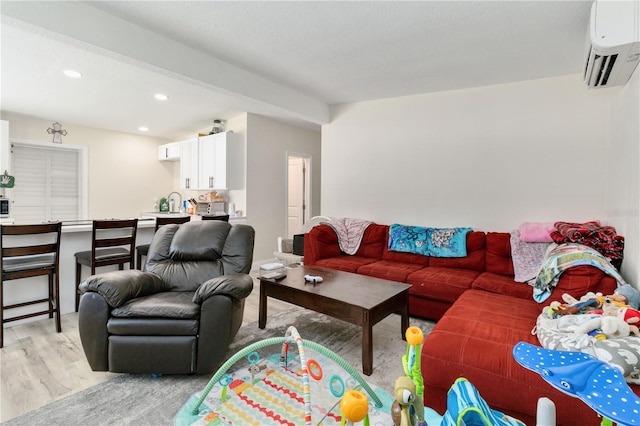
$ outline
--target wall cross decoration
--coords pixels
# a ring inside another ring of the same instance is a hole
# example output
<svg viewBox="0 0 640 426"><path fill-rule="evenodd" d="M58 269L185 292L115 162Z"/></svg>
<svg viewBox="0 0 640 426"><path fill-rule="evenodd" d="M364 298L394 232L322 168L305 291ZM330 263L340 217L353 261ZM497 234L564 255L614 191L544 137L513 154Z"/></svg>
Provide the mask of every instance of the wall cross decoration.
<svg viewBox="0 0 640 426"><path fill-rule="evenodd" d="M53 143L62 143L62 136L66 136L67 135L67 131L62 129L62 125L60 123L56 122L55 122L47 130L48 133L53 135Z"/></svg>

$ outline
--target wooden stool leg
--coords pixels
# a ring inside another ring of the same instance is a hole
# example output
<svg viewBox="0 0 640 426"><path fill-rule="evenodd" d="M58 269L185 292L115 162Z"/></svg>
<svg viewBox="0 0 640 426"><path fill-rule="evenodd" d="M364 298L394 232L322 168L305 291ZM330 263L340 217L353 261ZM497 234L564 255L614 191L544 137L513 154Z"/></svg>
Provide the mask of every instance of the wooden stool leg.
<svg viewBox="0 0 640 426"><path fill-rule="evenodd" d="M79 306L79 289L81 274L81 266L82 266L77 260L76 263L76 274L75 295L75 312L78 312Z"/></svg>
<svg viewBox="0 0 640 426"><path fill-rule="evenodd" d="M4 347L3 346L4 321L4 312L3 291L4 282L0 277L0 348Z"/></svg>
<svg viewBox="0 0 640 426"><path fill-rule="evenodd" d="M136 255L137 259L137 269L142 270L142 256L139 251L138 251Z"/></svg>
<svg viewBox="0 0 640 426"><path fill-rule="evenodd" d="M54 308L54 285L53 281L54 281L53 273L50 273L48 276L49 293L48 297L49 311L49 318L53 318Z"/></svg>
<svg viewBox="0 0 640 426"><path fill-rule="evenodd" d="M59 278L58 271L56 271L55 276L54 292L55 304L55 312L56 330L59 334L61 331L61 317L60 319L61 313L60 303L59 290Z"/></svg>

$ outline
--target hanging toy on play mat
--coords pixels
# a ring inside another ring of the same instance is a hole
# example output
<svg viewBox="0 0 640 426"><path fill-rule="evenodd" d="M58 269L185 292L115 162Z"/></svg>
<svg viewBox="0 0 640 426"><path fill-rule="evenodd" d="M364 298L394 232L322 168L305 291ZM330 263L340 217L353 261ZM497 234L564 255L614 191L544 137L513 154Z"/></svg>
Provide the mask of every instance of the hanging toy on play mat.
<svg viewBox="0 0 640 426"><path fill-rule="evenodd" d="M423 392L424 390L422 372L421 374L421 347L424 340L424 335L421 329L415 326L407 327L405 334L407 345L407 349L405 354L402 358L402 363L405 375L396 379L394 386L394 394L395 400L392 406L392 417L395 426L419 426L426 425L424 417Z"/></svg>
<svg viewBox="0 0 640 426"><path fill-rule="evenodd" d="M390 413L393 398L381 388L368 384L348 362L327 348L314 342L302 339L295 328L291 325L283 338L270 338L252 344L239 351L223 364L213 376L203 391L194 394L180 410L174 419L176 425L214 425L221 426L258 424L263 425L271 424L320 425L369 425L369 417L375 418L377 424L391 425ZM280 353L264 356L260 354L273 345L281 345ZM249 363L248 367L240 367L231 372L227 371L236 363Z"/></svg>
<svg viewBox="0 0 640 426"><path fill-rule="evenodd" d="M632 426L640 424L640 398L634 394L618 369L588 354L581 352L551 350L520 341L513 349L513 358L524 367L540 374L542 378L555 388L567 394L580 399L596 412L603 417L602 425L611 425L612 421L620 425Z"/></svg>
<svg viewBox="0 0 640 426"><path fill-rule="evenodd" d="M422 331L417 327L412 326L406 330L407 350L402 359L405 375L398 378L395 384L395 401L392 408L392 418L396 426L457 426L461 425L470 426L526 426L521 422L489 407L472 383L464 378L458 378L451 387L447 395L447 411L441 416L434 410L423 405L423 397L424 389L421 369L421 349L424 339Z"/></svg>

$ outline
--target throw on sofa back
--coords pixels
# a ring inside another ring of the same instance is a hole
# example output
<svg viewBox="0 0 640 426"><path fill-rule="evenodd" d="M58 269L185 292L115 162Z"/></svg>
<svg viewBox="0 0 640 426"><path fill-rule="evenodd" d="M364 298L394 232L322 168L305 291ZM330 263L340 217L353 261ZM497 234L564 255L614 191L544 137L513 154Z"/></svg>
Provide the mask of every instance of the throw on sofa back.
<svg viewBox="0 0 640 426"><path fill-rule="evenodd" d="M309 232L309 238L305 238L304 263L310 265L315 264L317 260L335 257L345 254L340 249L336 232L329 225L320 224L312 228ZM383 250L386 243L386 237L388 226L372 223L366 228L356 255L376 259L381 259Z"/></svg>
<svg viewBox="0 0 640 426"><path fill-rule="evenodd" d="M226 222L218 221L192 221L181 225L172 224L161 227L156 233L150 245L145 271L154 273L162 277L170 286L170 291L195 291L201 284L210 279L227 274L249 273L252 262L254 239L254 229L247 225L232 225Z"/></svg>

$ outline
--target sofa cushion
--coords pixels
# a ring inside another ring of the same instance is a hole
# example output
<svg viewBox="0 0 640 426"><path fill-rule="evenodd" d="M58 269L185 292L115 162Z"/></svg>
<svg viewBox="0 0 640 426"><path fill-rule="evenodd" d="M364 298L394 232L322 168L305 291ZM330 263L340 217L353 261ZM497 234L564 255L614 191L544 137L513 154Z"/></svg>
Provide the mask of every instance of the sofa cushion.
<svg viewBox="0 0 640 426"><path fill-rule="evenodd" d="M488 232L486 235L486 271L508 276L513 277L514 275L514 270L511 256L510 233L492 232Z"/></svg>
<svg viewBox="0 0 640 426"><path fill-rule="evenodd" d="M333 229L327 225L320 224L313 227L303 241L305 242L305 263L312 259L323 259L338 256L342 253L339 247L337 235Z"/></svg>
<svg viewBox="0 0 640 426"><path fill-rule="evenodd" d="M163 292L133 299L117 308L113 309L111 313L113 317L145 317L168 318L191 319L197 318L200 312L200 306L192 301L194 292Z"/></svg>
<svg viewBox="0 0 640 426"><path fill-rule="evenodd" d="M413 286L408 292L413 295L442 301L453 302L463 293L470 288L473 282L480 273L472 270L447 267L439 267L429 266L413 273L408 276L406 282Z"/></svg>
<svg viewBox="0 0 640 426"><path fill-rule="evenodd" d="M485 269L485 254L486 242L485 233L480 231L468 232L466 242L467 256L459 258L430 257L429 266L456 268L471 270L479 272L483 272Z"/></svg>
<svg viewBox="0 0 640 426"><path fill-rule="evenodd" d="M472 284L472 289L483 290L494 293L502 294L523 299L528 299L532 301L533 287L528 284L514 281L512 277L491 272L484 272L477 277Z"/></svg>
<svg viewBox="0 0 640 426"><path fill-rule="evenodd" d="M588 265L581 265L569 269L563 272L557 285L549 298L545 300L544 304L548 305L553 301L558 301L564 303L561 295L568 293L577 299L589 292L601 292L605 295L613 294L617 286L616 280L599 269Z"/></svg>
<svg viewBox="0 0 640 426"><path fill-rule="evenodd" d="M539 394L546 395L553 389L536 374L518 365L511 355L514 345L520 341L537 344L537 338L530 333L541 310L533 300L516 299L505 296L472 289L464 293L439 321L436 326L426 338L422 350L421 364L426 390L433 386L447 390L458 377L464 377L474 383L491 407L497 409L522 406L522 401L532 401L530 409L535 410L535 403ZM427 393L424 401L431 402Z"/></svg>
<svg viewBox="0 0 640 426"><path fill-rule="evenodd" d="M377 259L365 257L357 255L349 255L343 254L337 256L318 260L315 264L316 265L328 268L349 272L356 273L361 266L379 261Z"/></svg>
<svg viewBox="0 0 640 426"><path fill-rule="evenodd" d="M355 255L369 258L373 258L379 260L381 259L383 250L386 245L386 237L388 230L388 226L379 224L372 223L366 228L359 248Z"/></svg>
<svg viewBox="0 0 640 426"><path fill-rule="evenodd" d="M415 263L407 263L385 260L381 260L376 262L365 265L358 268L357 273L374 277L401 282L405 282L408 275L423 268L423 266Z"/></svg>

